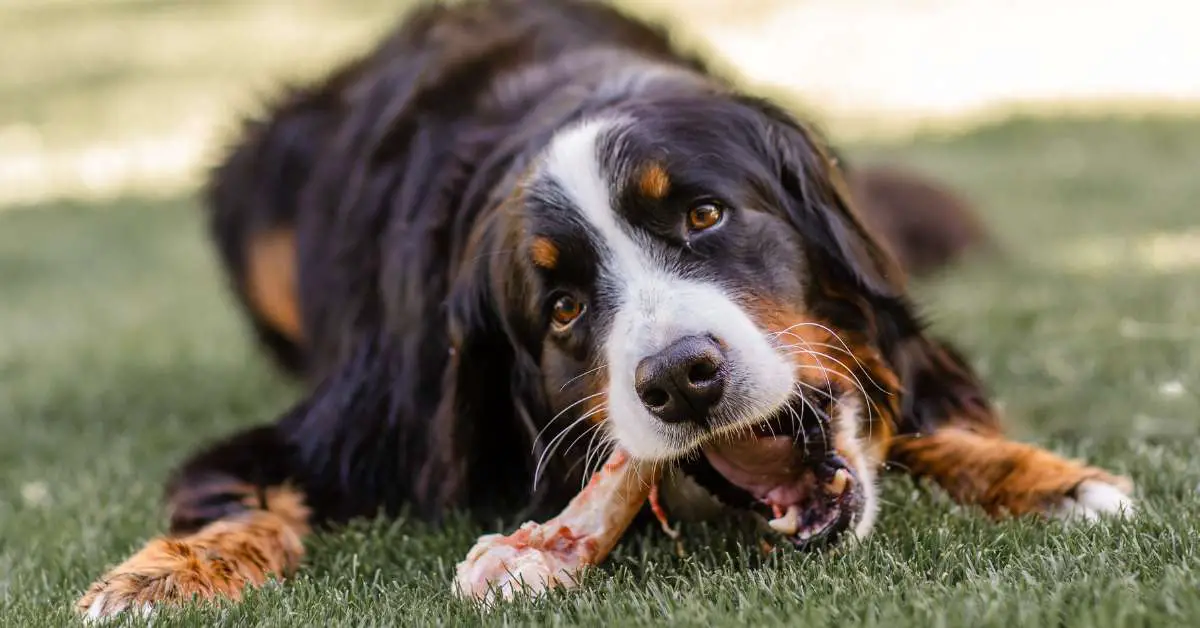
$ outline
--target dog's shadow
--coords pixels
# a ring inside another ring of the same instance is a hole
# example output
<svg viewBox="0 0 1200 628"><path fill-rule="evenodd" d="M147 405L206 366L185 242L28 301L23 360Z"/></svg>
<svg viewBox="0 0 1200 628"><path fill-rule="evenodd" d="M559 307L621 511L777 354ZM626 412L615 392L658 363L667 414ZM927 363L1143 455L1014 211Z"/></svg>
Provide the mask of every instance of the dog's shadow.
<svg viewBox="0 0 1200 628"><path fill-rule="evenodd" d="M769 533L763 521L747 513L729 511L727 515L714 520L672 522L674 533L669 533L650 517L640 517L600 571L604 577L613 578L635 584L652 580L691 581L717 573L741 573L779 568L785 564L792 568L802 565L835 548L818 548L800 549L782 537Z"/></svg>
<svg viewBox="0 0 1200 628"><path fill-rule="evenodd" d="M672 522L679 534L672 539L648 513L641 513L610 557L594 569L585 572L578 583L581 588L597 591L611 587L639 587L649 583L691 582L718 573L733 574L787 567L792 568L817 560L828 549L799 550L777 536L765 534L761 521L732 512L725 518L700 522ZM515 526L482 526L463 515L455 513L436 525L407 516L360 519L328 529L310 539L308 563L305 573L316 581L331 584L338 579L331 574L357 573L407 589L416 588L429 595L444 595L451 591L455 567L481 534L501 531L510 532ZM439 573L439 578L413 578L418 573Z"/></svg>

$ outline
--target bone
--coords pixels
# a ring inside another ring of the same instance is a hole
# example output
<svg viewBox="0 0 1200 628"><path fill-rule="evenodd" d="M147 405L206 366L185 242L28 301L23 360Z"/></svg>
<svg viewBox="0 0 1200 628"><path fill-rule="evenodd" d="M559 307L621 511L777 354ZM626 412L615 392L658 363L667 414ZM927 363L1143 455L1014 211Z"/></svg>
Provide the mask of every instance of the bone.
<svg viewBox="0 0 1200 628"><path fill-rule="evenodd" d="M796 534L799 528L800 508L796 505L790 505L783 516L778 517L768 522L768 525L774 530L787 536L792 536Z"/></svg>
<svg viewBox="0 0 1200 628"><path fill-rule="evenodd" d="M835 473L831 481L827 484L826 488L829 493L834 496L839 496L844 493L849 484L850 478L849 472L843 468L839 468Z"/></svg>
<svg viewBox="0 0 1200 628"><path fill-rule="evenodd" d="M633 461L624 451L616 450L585 487L558 516L544 523L527 522L511 535L492 534L481 536L457 568L454 589L459 596L480 601L489 607L499 599L509 600L521 593L535 598L551 588L576 586L585 569L602 561L621 538L657 481L657 475Z"/></svg>

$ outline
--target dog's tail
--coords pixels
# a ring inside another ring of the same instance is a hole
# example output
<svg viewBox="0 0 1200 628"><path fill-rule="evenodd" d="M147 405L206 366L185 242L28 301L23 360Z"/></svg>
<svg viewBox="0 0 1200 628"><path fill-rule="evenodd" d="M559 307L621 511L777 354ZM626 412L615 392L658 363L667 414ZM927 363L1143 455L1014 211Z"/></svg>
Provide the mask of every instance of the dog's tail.
<svg viewBox="0 0 1200 628"><path fill-rule="evenodd" d="M891 166L850 167L846 168L846 180L852 197L863 219L910 276L924 276L971 255L995 252L995 243L971 204L957 192L923 174Z"/></svg>

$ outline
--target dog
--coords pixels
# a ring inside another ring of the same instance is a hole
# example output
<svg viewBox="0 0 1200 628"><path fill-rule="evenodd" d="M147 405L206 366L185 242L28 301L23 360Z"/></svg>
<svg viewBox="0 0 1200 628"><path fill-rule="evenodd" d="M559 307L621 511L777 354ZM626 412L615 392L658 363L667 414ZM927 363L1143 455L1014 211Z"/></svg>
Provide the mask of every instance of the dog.
<svg viewBox="0 0 1200 628"><path fill-rule="evenodd" d="M212 174L206 197L212 235L231 284L258 339L278 364L307 383L307 395L279 418L212 444L182 465L166 486L170 530L98 580L76 604L88 618L218 596L237 599L245 588L294 573L302 561L305 537L323 525L403 510L432 521L463 509L480 518L542 516L565 505L605 448L620 447L636 460L672 468L667 494L767 516L797 511L782 535L801 546L865 538L880 511L876 477L887 466L932 481L958 501L998 517L1032 515L1084 520L1133 511L1130 480L1006 437L983 385L961 353L929 332L910 298L894 248L866 225L838 161L817 132L776 104L745 92L672 43L666 31L600 3L577 0L472 0L415 8L377 48L319 82L285 93L261 119L251 120ZM887 197L878 211L905 212L903 200Z"/></svg>

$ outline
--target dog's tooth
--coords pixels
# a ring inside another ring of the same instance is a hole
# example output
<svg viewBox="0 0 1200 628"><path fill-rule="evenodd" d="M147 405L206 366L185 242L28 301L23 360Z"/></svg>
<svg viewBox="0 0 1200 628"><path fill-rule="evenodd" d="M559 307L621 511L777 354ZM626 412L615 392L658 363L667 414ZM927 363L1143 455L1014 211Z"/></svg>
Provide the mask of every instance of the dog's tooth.
<svg viewBox="0 0 1200 628"><path fill-rule="evenodd" d="M798 522L795 517L790 517L786 516L769 521L768 524L772 529L781 534L788 536L794 535L798 528Z"/></svg>
<svg viewBox="0 0 1200 628"><path fill-rule="evenodd" d="M850 474L845 468L839 468L835 473L833 478L827 485L827 490L831 495L838 496L845 492L850 480Z"/></svg>
<svg viewBox="0 0 1200 628"><path fill-rule="evenodd" d="M793 505L788 507L787 512L782 516L768 522L768 525L774 530L782 534L789 536L795 535L799 527L800 510L798 506Z"/></svg>

